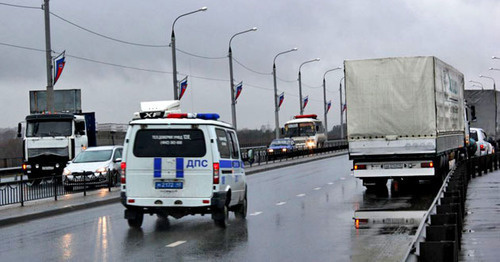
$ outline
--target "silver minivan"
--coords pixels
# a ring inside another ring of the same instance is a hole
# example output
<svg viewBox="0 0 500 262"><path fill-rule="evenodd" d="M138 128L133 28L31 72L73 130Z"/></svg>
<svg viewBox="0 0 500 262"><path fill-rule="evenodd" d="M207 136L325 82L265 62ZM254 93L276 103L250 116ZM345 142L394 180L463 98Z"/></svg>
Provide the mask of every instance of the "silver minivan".
<svg viewBox="0 0 500 262"><path fill-rule="evenodd" d="M231 125L217 120L219 116L215 114L160 113L141 113L139 118L130 122L125 139L122 164L122 175L121 179L122 187L121 195L122 203L125 207L125 216L130 227L141 228L144 214L156 214L160 217L171 216L175 218L180 218L187 215L203 214L211 214L216 225L225 227L228 219L228 211L233 211L236 217L245 218L247 210L247 188L243 162L241 158L237 135Z"/></svg>

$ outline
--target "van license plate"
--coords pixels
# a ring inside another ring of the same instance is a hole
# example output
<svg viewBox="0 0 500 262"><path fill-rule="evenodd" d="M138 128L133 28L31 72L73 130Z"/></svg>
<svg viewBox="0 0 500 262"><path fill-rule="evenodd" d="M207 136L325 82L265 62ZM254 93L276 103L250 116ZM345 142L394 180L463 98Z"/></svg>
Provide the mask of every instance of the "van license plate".
<svg viewBox="0 0 500 262"><path fill-rule="evenodd" d="M173 182L157 181L159 182L155 182L155 189L182 189L183 187L183 182Z"/></svg>

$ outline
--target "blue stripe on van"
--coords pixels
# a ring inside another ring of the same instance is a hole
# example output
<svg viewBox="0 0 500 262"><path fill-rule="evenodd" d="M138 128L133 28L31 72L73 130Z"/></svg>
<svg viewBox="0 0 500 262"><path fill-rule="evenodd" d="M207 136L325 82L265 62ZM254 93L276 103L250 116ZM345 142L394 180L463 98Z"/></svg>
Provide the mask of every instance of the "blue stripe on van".
<svg viewBox="0 0 500 262"><path fill-rule="evenodd" d="M161 177L162 161L162 159L160 158L154 158L154 177Z"/></svg>
<svg viewBox="0 0 500 262"><path fill-rule="evenodd" d="M176 177L179 178L183 178L184 176L184 158L176 158Z"/></svg>
<svg viewBox="0 0 500 262"><path fill-rule="evenodd" d="M232 161L230 160L221 160L219 161L220 167L221 168L232 168Z"/></svg>

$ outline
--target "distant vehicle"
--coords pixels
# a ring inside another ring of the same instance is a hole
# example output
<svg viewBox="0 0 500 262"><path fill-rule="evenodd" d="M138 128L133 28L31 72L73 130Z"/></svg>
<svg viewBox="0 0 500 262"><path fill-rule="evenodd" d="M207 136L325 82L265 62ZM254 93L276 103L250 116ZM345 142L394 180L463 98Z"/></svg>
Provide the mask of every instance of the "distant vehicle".
<svg viewBox="0 0 500 262"><path fill-rule="evenodd" d="M495 117L499 114L495 114L495 110L500 109L500 100L499 91L491 90L465 90L465 98L470 107L472 125L478 127L482 128L485 132L491 138L495 141L499 141L500 137L495 137L496 135L500 135L500 121L495 121ZM495 101L498 104L495 107ZM494 99L496 95L497 99Z"/></svg>
<svg viewBox="0 0 500 262"><path fill-rule="evenodd" d="M284 137L290 138L294 140L295 146L299 149L308 149L319 148L323 147L327 139L323 125L321 121L317 119L317 115L313 114L307 115L296 115L293 120L290 120L286 122L283 129L283 133Z"/></svg>
<svg viewBox="0 0 500 262"><path fill-rule="evenodd" d="M485 131L481 128L472 128L471 126L470 130L470 134L472 138L476 141L476 144L477 148L475 152L475 156L481 156L490 154L494 153L494 149L491 143L488 142L488 137Z"/></svg>
<svg viewBox="0 0 500 262"><path fill-rule="evenodd" d="M69 160L71 160L80 152L90 146L95 146L95 116L93 112L87 113L82 113L80 100L81 94L80 89L72 89L68 90L58 90L54 92L55 113L45 113L46 95L45 90L37 91L30 91L30 115L26 116L24 136L22 134L22 123L18 124L18 137L23 137L23 172L29 179L38 178L55 174L60 175Z"/></svg>
<svg viewBox="0 0 500 262"><path fill-rule="evenodd" d="M267 153L268 159L272 160L274 158L292 151L295 149L295 143L293 139L289 138L281 138L279 139L275 139L272 141L267 149Z"/></svg>
<svg viewBox="0 0 500 262"><path fill-rule="evenodd" d="M458 159L462 155L466 155L468 140L467 116L464 97L464 75L456 69L433 56L421 56L417 57L398 57L375 59L344 61L345 72L347 115L347 125L349 149L349 157L353 162L353 175L362 180L365 187L385 186L388 178L415 180L434 180L439 184L449 170L450 161Z"/></svg>
<svg viewBox="0 0 500 262"><path fill-rule="evenodd" d="M244 168L236 132L231 125L218 120L219 114L180 113L180 101L141 102L141 112L135 114L135 118L130 122L125 141L122 168L122 190L121 194L122 204L126 207L125 216L130 227L140 228L143 222L144 214L156 214L160 217L172 216L178 219L184 216L199 214L211 214L216 226L225 227L228 221L228 211L233 211L238 218L245 218L247 213L247 187Z"/></svg>
<svg viewBox="0 0 500 262"><path fill-rule="evenodd" d="M109 184L111 178L111 185L113 186L117 184L121 169L120 163L122 159L123 146L101 146L89 148L78 154L73 161L70 161L68 165L64 168L62 182L65 190L69 191L73 190L73 187L85 184L94 186L97 185L105 185ZM84 176L84 174L89 174Z"/></svg>

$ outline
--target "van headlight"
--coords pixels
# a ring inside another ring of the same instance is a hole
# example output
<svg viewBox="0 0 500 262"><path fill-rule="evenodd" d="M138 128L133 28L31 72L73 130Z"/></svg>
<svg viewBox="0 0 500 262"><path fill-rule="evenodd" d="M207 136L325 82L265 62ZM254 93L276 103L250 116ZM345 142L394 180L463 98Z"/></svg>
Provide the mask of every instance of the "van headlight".
<svg viewBox="0 0 500 262"><path fill-rule="evenodd" d="M98 168L95 172L95 173L99 173L104 174L108 171L108 168L106 167L100 167L102 168Z"/></svg>
<svg viewBox="0 0 500 262"><path fill-rule="evenodd" d="M315 145L314 141L307 141L306 145L309 147L314 147Z"/></svg>

